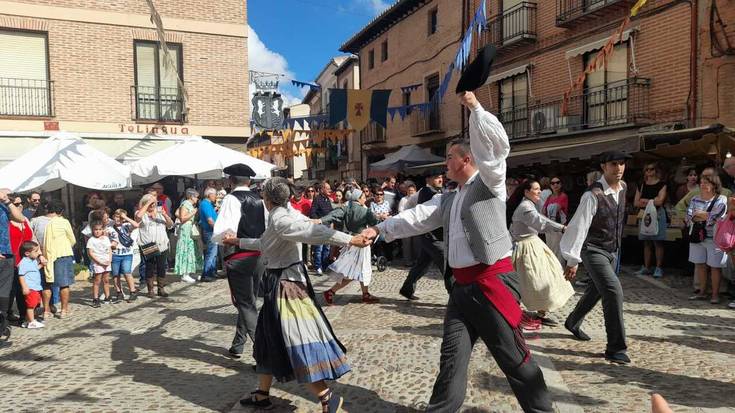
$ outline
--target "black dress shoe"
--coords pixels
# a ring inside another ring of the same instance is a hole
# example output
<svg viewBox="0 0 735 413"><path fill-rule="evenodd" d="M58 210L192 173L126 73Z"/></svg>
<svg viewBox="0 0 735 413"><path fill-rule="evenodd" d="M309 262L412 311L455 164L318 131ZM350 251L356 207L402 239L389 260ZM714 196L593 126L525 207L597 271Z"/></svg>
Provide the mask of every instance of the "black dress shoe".
<svg viewBox="0 0 735 413"><path fill-rule="evenodd" d="M269 393L259 390L255 390L257 391L251 392L250 397L240 400L240 405L247 407L252 407L263 410L268 410L273 409L274 406L269 397ZM257 401L256 395L262 396L266 396L266 398Z"/></svg>
<svg viewBox="0 0 735 413"><path fill-rule="evenodd" d="M558 326L558 322L555 320L549 317L538 317L539 321L540 319L541 324L546 326L553 327Z"/></svg>
<svg viewBox="0 0 735 413"><path fill-rule="evenodd" d="M203 277L198 281L206 283L215 282L217 279L214 277Z"/></svg>
<svg viewBox="0 0 735 413"><path fill-rule="evenodd" d="M611 362L619 364L627 364L631 363L631 361L629 357L624 353L619 352L617 353L611 353L607 351L605 351L605 356L604 354L605 359Z"/></svg>
<svg viewBox="0 0 735 413"><path fill-rule="evenodd" d="M232 347L228 350L228 354L231 358L235 359L239 359L242 357L242 353L240 352L235 351Z"/></svg>
<svg viewBox="0 0 735 413"><path fill-rule="evenodd" d="M564 325L567 330L571 332L577 340L584 341L590 341L591 339L588 335L578 328L572 328L566 321Z"/></svg>
<svg viewBox="0 0 735 413"><path fill-rule="evenodd" d="M420 298L402 289L399 292L399 294L409 300L417 300Z"/></svg>

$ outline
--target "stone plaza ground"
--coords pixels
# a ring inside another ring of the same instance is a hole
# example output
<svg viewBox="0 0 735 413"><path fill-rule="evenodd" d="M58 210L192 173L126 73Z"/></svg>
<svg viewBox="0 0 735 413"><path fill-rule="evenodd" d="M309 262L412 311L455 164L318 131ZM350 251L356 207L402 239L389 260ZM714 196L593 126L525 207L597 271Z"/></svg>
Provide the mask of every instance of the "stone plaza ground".
<svg viewBox="0 0 735 413"><path fill-rule="evenodd" d="M170 298L108 305L96 310L88 306L90 284L79 281L73 288L73 318L49 321L43 330L14 329L10 344L0 347L0 384L4 390L2 411L33 412L153 412L250 411L239 406L238 400L257 386L249 343L242 361L225 356L234 331L235 311L231 304L226 281L212 283L191 285L180 282L172 283ZM583 343L571 340L564 327L546 328L528 341L552 391L556 409L561 412L650 412L649 396L653 392L664 394L676 412L735 412L735 312L722 305L687 301L692 280L671 275L661 281L633 276L627 270L621 277L625 292L625 315L632 365L622 366L607 363L602 357L605 336L599 305L583 325L593 341ZM407 269L399 267L375 274L371 292L381 298L379 305L360 304L357 285L349 286L326 311L338 335L347 348L352 371L332 387L346 398L345 409L350 412L414 412L426 406L437 371L446 293L436 271L418 283L419 302L408 302L397 294ZM514 412L520 410L501 371L480 342L473 353L464 412ZM312 412L321 411L305 388L292 383L276 385L272 393L277 412ZM332 284L328 277L312 278L318 292ZM578 295L553 316L561 320L574 306Z"/></svg>

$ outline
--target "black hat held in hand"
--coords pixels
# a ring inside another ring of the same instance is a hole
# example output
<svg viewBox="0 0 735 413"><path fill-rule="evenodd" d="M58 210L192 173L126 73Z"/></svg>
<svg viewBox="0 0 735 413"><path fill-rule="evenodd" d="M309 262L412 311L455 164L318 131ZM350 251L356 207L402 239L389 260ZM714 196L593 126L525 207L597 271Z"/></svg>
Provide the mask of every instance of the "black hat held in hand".
<svg viewBox="0 0 735 413"><path fill-rule="evenodd" d="M466 67L457 84L456 91L457 94L469 91L473 91L483 85L487 80L490 74L492 62L496 54L496 49L493 45L488 45L479 50L477 57Z"/></svg>

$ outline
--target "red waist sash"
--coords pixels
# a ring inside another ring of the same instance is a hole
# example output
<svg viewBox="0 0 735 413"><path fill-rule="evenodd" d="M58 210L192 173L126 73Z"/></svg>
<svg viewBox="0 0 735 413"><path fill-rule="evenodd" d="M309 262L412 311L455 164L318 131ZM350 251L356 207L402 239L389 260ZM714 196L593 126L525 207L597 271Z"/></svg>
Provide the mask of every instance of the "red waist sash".
<svg viewBox="0 0 735 413"><path fill-rule="evenodd" d="M503 282L498 276L499 275L514 271L511 258L507 257L498 261L492 265L478 264L470 267L460 268L451 268L457 283L461 285L477 284L485 296L514 329L518 327L520 323L522 315L522 311L514 296Z"/></svg>
<svg viewBox="0 0 735 413"><path fill-rule="evenodd" d="M260 251L241 251L232 254L226 257L225 260L226 261L241 259L249 257L258 256L262 255Z"/></svg>

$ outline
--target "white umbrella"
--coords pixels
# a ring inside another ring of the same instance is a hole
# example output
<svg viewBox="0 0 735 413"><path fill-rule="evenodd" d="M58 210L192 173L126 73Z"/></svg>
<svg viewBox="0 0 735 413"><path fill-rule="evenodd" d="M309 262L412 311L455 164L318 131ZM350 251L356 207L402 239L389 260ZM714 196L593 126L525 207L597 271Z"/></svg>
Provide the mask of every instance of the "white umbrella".
<svg viewBox="0 0 735 413"><path fill-rule="evenodd" d="M16 192L21 192L37 189L47 191L57 190L63 187L68 183L87 188L99 190L116 190L130 187L130 173L129 168L89 145L77 134L64 132L60 132L53 135L31 150L0 169L0 187L7 187Z"/></svg>
<svg viewBox="0 0 735 413"><path fill-rule="evenodd" d="M172 146L130 164L131 173L135 181L143 183L156 181L166 176L195 176L202 179L222 178L222 169L234 164L241 163L248 165L255 171L258 178L271 177L271 171L277 166L272 164L214 143L208 140L196 136L183 139Z"/></svg>

